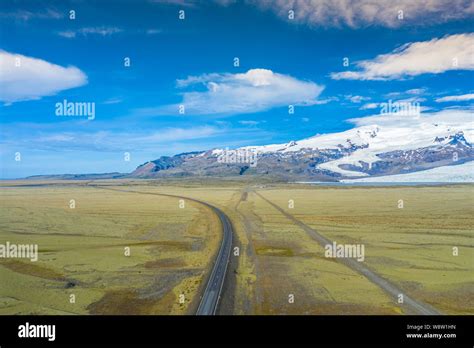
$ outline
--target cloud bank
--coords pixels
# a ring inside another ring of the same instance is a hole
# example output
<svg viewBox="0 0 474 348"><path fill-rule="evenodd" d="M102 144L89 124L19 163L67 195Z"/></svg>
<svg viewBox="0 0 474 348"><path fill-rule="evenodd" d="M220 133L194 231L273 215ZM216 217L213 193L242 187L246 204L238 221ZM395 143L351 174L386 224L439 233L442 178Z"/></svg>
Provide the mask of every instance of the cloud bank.
<svg viewBox="0 0 474 348"><path fill-rule="evenodd" d="M78 87L87 83L87 77L82 71L75 67L63 67L40 59L29 57L0 50L0 100L6 103L10 103L20 101L40 99L41 97L54 95L63 90Z"/></svg>
<svg viewBox="0 0 474 348"><path fill-rule="evenodd" d="M462 109L446 109L435 112L423 112L419 115L407 116L408 115L386 114L381 114L364 117L350 119L347 121L357 126L370 126L374 125L392 127L406 127L419 128L423 123L442 124L448 124L454 126L465 126L466 131L472 136L474 136L473 110L469 108Z"/></svg>
<svg viewBox="0 0 474 348"><path fill-rule="evenodd" d="M398 48L391 53L380 55L371 60L366 60L355 63L356 67L360 70L354 71L348 71L332 73L331 78L338 80L342 79L357 80L386 80L401 79L427 73L441 73L451 70L474 70L474 58L473 54L474 40L474 33L468 33L448 36L441 38L428 41L409 43Z"/></svg>
<svg viewBox="0 0 474 348"><path fill-rule="evenodd" d="M434 101L439 102L450 102L465 101L474 100L474 94L472 93L470 94L459 95L451 96L447 96L439 98L438 98Z"/></svg>
<svg viewBox="0 0 474 348"><path fill-rule="evenodd" d="M356 28L374 25L392 28L407 24L420 25L439 23L460 19L474 17L474 2L470 0L351 0L247 0L251 3L264 10L269 10L275 13L280 17L288 20L289 10L293 10L295 15L293 20L298 23L306 24L311 26L334 27L347 27ZM399 19L399 11L403 11L403 17Z"/></svg>
<svg viewBox="0 0 474 348"><path fill-rule="evenodd" d="M229 74L231 73L220 74L216 73L197 76L191 76L183 80L178 80L176 85L180 88L200 88L204 87L205 91L187 91L182 94L183 98L181 103L157 108L141 109L142 113L155 114L178 114L179 106L184 105L186 115L225 115L250 113L264 111L276 107L292 105L312 105L317 104L317 98L325 87L310 81L302 81L288 75L276 73L266 69L251 69L245 73Z"/></svg>
<svg viewBox="0 0 474 348"><path fill-rule="evenodd" d="M35 12L24 10L19 9L11 12L0 12L0 18L7 19L11 19L24 21L28 21L34 19L60 19L64 18L64 14L54 9L49 8L41 11L33 11Z"/></svg>
<svg viewBox="0 0 474 348"><path fill-rule="evenodd" d="M79 35L85 36L92 35L109 36L113 34L119 33L123 31L122 29L115 27L107 27L104 26L100 27L87 27L81 28L77 30L73 30L58 32L58 36L59 35L66 38L74 38Z"/></svg>

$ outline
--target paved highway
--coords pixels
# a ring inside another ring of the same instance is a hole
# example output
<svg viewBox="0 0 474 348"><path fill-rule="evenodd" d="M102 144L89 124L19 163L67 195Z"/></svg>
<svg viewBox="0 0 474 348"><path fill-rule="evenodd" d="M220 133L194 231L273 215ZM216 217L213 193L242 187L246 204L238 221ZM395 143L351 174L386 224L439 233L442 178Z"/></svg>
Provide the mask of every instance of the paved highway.
<svg viewBox="0 0 474 348"><path fill-rule="evenodd" d="M224 282L232 246L232 238L233 230L229 218L219 209L206 203L200 202L210 207L218 216L221 222L223 230L223 237L219 252L215 261L214 266L197 310L196 315L214 315L217 310Z"/></svg>

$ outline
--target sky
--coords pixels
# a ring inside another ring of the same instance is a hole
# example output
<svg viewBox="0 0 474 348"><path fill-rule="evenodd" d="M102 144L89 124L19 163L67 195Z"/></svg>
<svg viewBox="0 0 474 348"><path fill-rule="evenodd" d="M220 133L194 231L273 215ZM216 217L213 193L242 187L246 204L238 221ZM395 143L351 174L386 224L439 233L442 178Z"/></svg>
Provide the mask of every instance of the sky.
<svg viewBox="0 0 474 348"><path fill-rule="evenodd" d="M6 179L45 174L131 172L139 165L164 155L220 148L282 143L322 134L344 131L364 123L380 113L381 103L402 101L419 104L424 112L440 112L453 109L471 113L474 99L474 2L470 0L379 0L286 0L265 1L199 0L19 1L2 0L0 8L0 178ZM81 116L80 108L67 112L61 110L64 103L86 103L90 114Z"/></svg>

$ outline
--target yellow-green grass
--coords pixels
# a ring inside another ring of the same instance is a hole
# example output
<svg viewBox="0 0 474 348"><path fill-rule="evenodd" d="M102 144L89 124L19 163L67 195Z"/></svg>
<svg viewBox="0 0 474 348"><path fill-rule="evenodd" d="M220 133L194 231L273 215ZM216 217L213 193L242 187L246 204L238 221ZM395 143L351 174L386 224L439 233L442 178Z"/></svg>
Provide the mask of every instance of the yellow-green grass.
<svg viewBox="0 0 474 348"><path fill-rule="evenodd" d="M237 260L233 313L241 314L296 313L327 314L404 314L396 299L388 295L364 277L333 260L324 258L324 250L300 228L252 192L256 190L329 238L341 243L365 244L366 264L375 271L396 284L409 295L432 305L444 313L472 313L472 280L473 276L472 229L473 186L371 188L367 187L324 187L288 185L274 185L268 188L236 186L219 183L214 186L205 186L194 184L176 186L149 182L147 191L183 195L207 201L223 209L232 220L236 234L236 245L240 246L240 255ZM456 259L452 259L452 246L459 246L460 255ZM288 304L288 294L295 294L295 303ZM288 199L294 199L295 209L288 209ZM441 241L449 241L445 246L430 245ZM398 209L399 199L403 199L404 209ZM247 188L249 192L241 202L242 194ZM440 252L446 252L443 259ZM405 214L400 220L400 212Z"/></svg>
<svg viewBox="0 0 474 348"><path fill-rule="evenodd" d="M121 189L186 196L202 200L221 208L231 219L235 230L234 246L240 246L240 256L232 256L234 264L229 270L236 286L225 296L232 296L233 306L229 313L246 314L400 314L404 312L394 299L364 277L335 260L324 258L324 250L306 232L253 192L255 190L328 238L339 243L363 243L365 247L365 265L395 284L412 297L428 303L446 314L474 314L473 293L474 284L473 225L473 185L436 187L324 187L294 185L272 185L265 188L249 185L221 182L212 183L127 180L104 180L92 183ZM220 227L217 218L206 208L186 200L184 209L180 209L176 198L119 192L86 187L84 182L61 181L54 186L6 188L0 189L0 241L32 243L37 239L41 253L39 262L3 262L0 266L0 313L62 313L167 314L192 313L197 303L197 293L202 285L220 241ZM131 246L132 257L123 256L124 246ZM186 304L179 304L178 295L185 292ZM76 304L70 304L68 295L76 293ZM76 209L69 209L69 199L76 199ZM453 246L459 247L459 256L452 256ZM294 209L287 208L289 199L294 200ZM294 295L294 303L288 303L289 295ZM403 209L398 209L399 199L403 200Z"/></svg>
<svg viewBox="0 0 474 348"><path fill-rule="evenodd" d="M179 186L170 185L169 183L164 183L151 181L146 183L141 182L138 186L132 184L123 189L132 190L145 190L151 193L158 193L176 195L180 195L205 201L223 210L232 221L234 232L234 241L233 245L239 247L239 256L230 255L233 261L229 269L230 277L235 277L235 286L228 289L226 299L231 299L232 305L231 309L226 302L222 309L222 313L245 314L254 314L257 300L255 284L256 280L256 267L255 252L251 242L251 235L253 227L245 228L246 219L236 208L240 201L244 185L226 184L228 183L218 181L213 185L205 186L196 182L183 183Z"/></svg>
<svg viewBox="0 0 474 348"><path fill-rule="evenodd" d="M252 241L256 254L257 276L255 284L255 292L257 297L255 314L397 314L402 313L392 300L382 290L362 276L336 261L324 258L324 249L319 245L303 230L254 193L249 193L247 201L241 204L240 209L243 213L251 217L258 228L252 231ZM293 295L294 302L290 303Z"/></svg>
<svg viewBox="0 0 474 348"><path fill-rule="evenodd" d="M192 313L196 307L198 290L202 285L219 243L221 231L218 219L209 209L198 204L186 201L185 208L180 208L178 199L168 197L125 193L81 186L8 187L0 189L0 243L38 244L40 254L37 262L21 259L0 259L0 314L171 314ZM70 199L75 200L75 209L70 208ZM70 303L70 294L75 294L75 303ZM184 294L184 304L179 301L179 294ZM130 256L125 256L126 248L130 248Z"/></svg>
<svg viewBox="0 0 474 348"><path fill-rule="evenodd" d="M233 297L234 303L233 314L356 314L360 313L373 314L397 314L401 311L384 292L363 277L338 263L321 257L322 248L309 238L307 234L270 206L251 192L252 187L220 185L208 187L190 185L183 187L152 184L146 189L151 192L182 195L206 201L219 207L231 218L236 236L234 245L239 247L239 256L230 256L237 260L236 275L236 285L233 293L228 295ZM289 295L295 295L295 303L289 304ZM246 189L251 193L245 194Z"/></svg>
<svg viewBox="0 0 474 348"><path fill-rule="evenodd" d="M318 231L329 239L340 243L365 245L365 263L372 269L401 288L404 293L429 304L446 314L474 314L474 185L454 185L452 186L420 187L306 187L302 188L294 187L263 190L261 194L284 209L295 217ZM276 214L276 211L268 207L263 209L264 214ZM294 200L294 209L289 209L288 200ZM453 247L458 247L459 256L453 255ZM276 220L267 216L270 222ZM317 255L323 255L321 249Z"/></svg>

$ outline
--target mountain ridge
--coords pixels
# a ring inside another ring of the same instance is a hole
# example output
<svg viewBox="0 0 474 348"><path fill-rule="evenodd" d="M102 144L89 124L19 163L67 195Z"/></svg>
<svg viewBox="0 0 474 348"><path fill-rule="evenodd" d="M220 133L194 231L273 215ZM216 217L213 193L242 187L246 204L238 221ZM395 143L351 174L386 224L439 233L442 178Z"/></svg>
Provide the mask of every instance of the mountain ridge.
<svg viewBox="0 0 474 348"><path fill-rule="evenodd" d="M259 146L247 146L234 149L218 149L180 154L173 156L163 156L140 166L129 175L132 177L166 177L268 175L275 176L285 180L300 180L337 181L351 178L402 174L467 162L474 160L474 150L472 144L474 137L473 124L451 124L447 122L427 122L420 123L418 127L398 125L365 125L342 132L318 135L295 141L293 140L285 143ZM253 163L241 159L252 157L252 153L255 158ZM218 160L225 156L227 161Z"/></svg>

